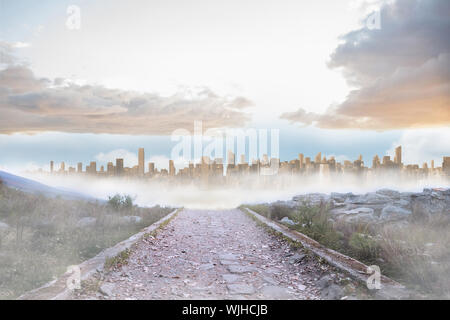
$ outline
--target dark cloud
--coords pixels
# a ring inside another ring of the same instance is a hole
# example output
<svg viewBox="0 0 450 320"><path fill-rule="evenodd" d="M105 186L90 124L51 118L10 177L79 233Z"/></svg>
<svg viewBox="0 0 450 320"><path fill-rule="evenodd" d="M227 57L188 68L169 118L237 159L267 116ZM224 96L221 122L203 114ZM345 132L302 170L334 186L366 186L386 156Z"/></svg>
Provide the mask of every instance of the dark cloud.
<svg viewBox="0 0 450 320"><path fill-rule="evenodd" d="M398 0L393 3L384 5L381 10L381 30L371 30L364 28L350 32L342 37L343 43L336 48L329 63L330 68L340 68L349 83L359 88L351 92L343 103L335 107L329 108L325 114L308 113L301 109L297 112L283 114L281 118L304 124L314 124L323 128L352 128L381 130L400 128L441 126L450 125L450 18L450 0Z"/></svg>

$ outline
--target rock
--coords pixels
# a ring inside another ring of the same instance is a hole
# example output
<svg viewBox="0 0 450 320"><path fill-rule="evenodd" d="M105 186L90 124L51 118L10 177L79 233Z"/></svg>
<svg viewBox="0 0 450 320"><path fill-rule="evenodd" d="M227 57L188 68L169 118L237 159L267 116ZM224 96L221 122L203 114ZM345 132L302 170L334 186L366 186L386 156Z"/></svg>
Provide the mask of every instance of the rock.
<svg viewBox="0 0 450 320"><path fill-rule="evenodd" d="M333 278L329 275L325 275L327 276L324 276L317 281L317 285L320 289L324 289L331 285L333 282Z"/></svg>
<svg viewBox="0 0 450 320"><path fill-rule="evenodd" d="M229 265L228 268L229 272L234 273L243 273L252 272L256 271L256 268L251 266L233 265Z"/></svg>
<svg viewBox="0 0 450 320"><path fill-rule="evenodd" d="M9 225L3 222L0 222L0 231L5 231L9 229L10 227Z"/></svg>
<svg viewBox="0 0 450 320"><path fill-rule="evenodd" d="M375 213L374 209L365 207L362 207L358 208L349 210L337 209L333 210L332 213L339 216L339 218L348 223L366 223L377 222L378 218L375 214Z"/></svg>
<svg viewBox="0 0 450 320"><path fill-rule="evenodd" d="M80 228L89 227L95 225L97 219L93 217L83 217L76 223L76 227Z"/></svg>
<svg viewBox="0 0 450 320"><path fill-rule="evenodd" d="M115 284L106 282L100 286L99 291L102 294L108 296L112 296L115 289Z"/></svg>
<svg viewBox="0 0 450 320"><path fill-rule="evenodd" d="M303 254L300 254L296 253L289 258L289 263L292 264L298 263L302 261L305 257L307 255Z"/></svg>
<svg viewBox="0 0 450 320"><path fill-rule="evenodd" d="M390 197L391 198L399 198L400 196L400 192L393 190L385 188L382 189L378 190L377 189L376 194L377 194Z"/></svg>
<svg viewBox="0 0 450 320"><path fill-rule="evenodd" d="M303 291L307 288L305 287L307 286L300 284L297 286L298 290Z"/></svg>
<svg viewBox="0 0 450 320"><path fill-rule="evenodd" d="M261 292L264 296L266 299L273 300L286 300L293 297L291 295L287 290L288 289L278 286L266 286L262 288Z"/></svg>
<svg viewBox="0 0 450 320"><path fill-rule="evenodd" d="M404 209L400 207L398 207L391 205L387 205L387 206L383 208L380 217L380 219L387 221L391 221L396 220L408 218L411 214L412 212L409 210Z"/></svg>
<svg viewBox="0 0 450 320"><path fill-rule="evenodd" d="M295 225L296 223L287 217L283 217L280 221L280 222L290 225Z"/></svg>
<svg viewBox="0 0 450 320"><path fill-rule="evenodd" d="M387 203L391 201L391 198L385 195L374 193L376 192L372 192L364 195L359 196L353 199L350 199L350 202L354 204L361 204L365 205L372 204L383 204Z"/></svg>
<svg viewBox="0 0 450 320"><path fill-rule="evenodd" d="M226 253L224 254L220 254L219 257L220 260L237 260L237 256L234 254L230 253Z"/></svg>
<svg viewBox="0 0 450 320"><path fill-rule="evenodd" d="M121 218L127 223L133 223L137 224L141 222L142 220L142 218L138 216L125 216Z"/></svg>
<svg viewBox="0 0 450 320"><path fill-rule="evenodd" d="M199 267L200 270L209 270L214 268L214 265L212 263L209 263L201 265Z"/></svg>
<svg viewBox="0 0 450 320"><path fill-rule="evenodd" d="M338 300L345 296L344 289L339 286L335 284L332 284L322 290L321 295L322 298L328 300Z"/></svg>
<svg viewBox="0 0 450 320"><path fill-rule="evenodd" d="M225 282L229 283L233 283L241 280L242 277L234 274L223 274L222 276Z"/></svg>
<svg viewBox="0 0 450 320"><path fill-rule="evenodd" d="M245 284L228 284L227 287L231 294L242 294L247 295L252 294L255 292L255 288L254 290L253 286Z"/></svg>

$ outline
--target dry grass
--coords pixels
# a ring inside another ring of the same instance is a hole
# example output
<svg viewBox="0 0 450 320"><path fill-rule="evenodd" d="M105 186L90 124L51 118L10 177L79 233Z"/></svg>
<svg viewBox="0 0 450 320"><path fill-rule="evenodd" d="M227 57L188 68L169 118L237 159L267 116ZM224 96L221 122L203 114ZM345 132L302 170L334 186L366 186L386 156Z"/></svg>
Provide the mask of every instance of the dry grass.
<svg viewBox="0 0 450 320"><path fill-rule="evenodd" d="M93 203L82 201L65 200L57 198L51 199L38 195L28 194L0 185L0 221L7 224L9 228L0 228L0 299L13 299L25 292L40 286L65 272L68 265L77 264L94 256L104 249L110 247L134 234L169 213L173 209L160 207L148 208L141 208L127 204L123 206L115 207L110 204L101 202ZM79 224L81 218L95 218L95 221L83 226ZM137 223L127 222L125 216L138 216L141 220Z"/></svg>
<svg viewBox="0 0 450 320"><path fill-rule="evenodd" d="M413 212L413 219L404 225L389 225L381 226L366 224L349 224L332 222L328 210L324 204L317 206L311 206L306 203L295 210L279 205L255 205L246 207L276 221L286 216L298 224L288 226L307 235L326 246L357 259L369 265L375 264L380 266L382 273L421 293L425 297L433 298L450 299L450 215L444 213L436 215Z"/></svg>

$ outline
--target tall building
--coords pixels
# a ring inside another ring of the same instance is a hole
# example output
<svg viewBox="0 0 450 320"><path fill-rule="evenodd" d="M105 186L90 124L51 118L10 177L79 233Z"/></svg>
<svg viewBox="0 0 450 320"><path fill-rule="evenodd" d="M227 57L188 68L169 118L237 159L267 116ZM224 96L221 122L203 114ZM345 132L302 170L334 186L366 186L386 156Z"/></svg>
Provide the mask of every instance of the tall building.
<svg viewBox="0 0 450 320"><path fill-rule="evenodd" d="M64 172L65 170L65 163L63 162L61 162L60 169L61 172Z"/></svg>
<svg viewBox="0 0 450 320"><path fill-rule="evenodd" d="M303 154L299 154L298 157L300 164L300 168L303 168L304 160L304 156Z"/></svg>
<svg viewBox="0 0 450 320"><path fill-rule="evenodd" d="M117 158L116 161L116 175L121 176L119 175L123 175L124 171L124 164L123 159L119 158Z"/></svg>
<svg viewBox="0 0 450 320"><path fill-rule="evenodd" d="M316 164L320 164L322 159L321 154L321 152L319 152L316 156L314 161Z"/></svg>
<svg viewBox="0 0 450 320"><path fill-rule="evenodd" d="M173 160L169 160L169 176L175 176L175 169L174 162Z"/></svg>
<svg viewBox="0 0 450 320"><path fill-rule="evenodd" d="M240 159L240 163L243 164L247 163L246 162L245 156L246 155L242 154Z"/></svg>
<svg viewBox="0 0 450 320"><path fill-rule="evenodd" d="M97 162L93 161L91 163L90 161L89 169L89 173L92 174L96 174L97 172L96 163Z"/></svg>
<svg viewBox="0 0 450 320"><path fill-rule="evenodd" d="M443 159L442 170L444 174L450 176L450 157L443 157Z"/></svg>
<svg viewBox="0 0 450 320"><path fill-rule="evenodd" d="M77 165L77 172L80 173L82 172L82 164L80 161Z"/></svg>
<svg viewBox="0 0 450 320"><path fill-rule="evenodd" d="M108 162L107 165L107 174L110 175L114 175L114 169L115 169L113 164L112 162Z"/></svg>
<svg viewBox="0 0 450 320"><path fill-rule="evenodd" d="M234 153L230 150L228 152L227 160L227 164L230 165L235 165L235 157Z"/></svg>
<svg viewBox="0 0 450 320"><path fill-rule="evenodd" d="M54 167L54 161L50 161L50 172L53 173Z"/></svg>
<svg viewBox="0 0 450 320"><path fill-rule="evenodd" d="M145 172L145 159L144 148L139 148L138 155L138 172L140 176L143 176Z"/></svg>
<svg viewBox="0 0 450 320"><path fill-rule="evenodd" d="M148 170L150 175L153 175L154 173L155 167L155 163L151 162L149 163L148 164Z"/></svg>
<svg viewBox="0 0 450 320"><path fill-rule="evenodd" d="M395 149L395 153L394 162L396 165L401 165L402 163L402 148L403 147L399 146Z"/></svg>
<svg viewBox="0 0 450 320"><path fill-rule="evenodd" d="M379 156L377 155L375 155L372 162L372 168L375 168L373 169L380 167L381 163L380 162Z"/></svg>

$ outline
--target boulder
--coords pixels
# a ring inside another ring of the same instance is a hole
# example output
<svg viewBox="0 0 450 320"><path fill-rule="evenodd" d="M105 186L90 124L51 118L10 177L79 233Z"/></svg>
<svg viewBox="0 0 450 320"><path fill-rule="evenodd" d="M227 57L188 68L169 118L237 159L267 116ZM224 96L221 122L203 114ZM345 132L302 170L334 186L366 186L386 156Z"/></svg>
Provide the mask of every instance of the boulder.
<svg viewBox="0 0 450 320"><path fill-rule="evenodd" d="M76 226L79 228L90 227L96 224L97 219L93 217L82 217L76 224Z"/></svg>
<svg viewBox="0 0 450 320"><path fill-rule="evenodd" d="M352 199L346 199L349 201L346 201L355 204L361 204L366 205L370 204L374 205L379 204L384 204L390 202L392 199L386 195L378 194L374 192L370 192Z"/></svg>
<svg viewBox="0 0 450 320"><path fill-rule="evenodd" d="M377 189L376 194L377 194L385 196L392 198L399 198L401 194L400 192L393 190L385 188L382 189L378 190Z"/></svg>
<svg viewBox="0 0 450 320"><path fill-rule="evenodd" d="M295 225L296 223L287 217L283 217L280 221L282 223L284 223L290 225Z"/></svg>
<svg viewBox="0 0 450 320"><path fill-rule="evenodd" d="M10 227L9 225L5 223L0 221L0 231L5 231L9 229Z"/></svg>
<svg viewBox="0 0 450 320"><path fill-rule="evenodd" d="M366 207L360 207L355 209L347 210L335 210L332 212L336 215L338 215L339 219L344 221L348 223L366 223L377 222L378 218L375 214L375 213L374 209Z"/></svg>
<svg viewBox="0 0 450 320"><path fill-rule="evenodd" d="M382 210L380 217L381 220L388 221L399 220L409 218L412 212L410 210L404 209L403 208L391 205L386 205Z"/></svg>

